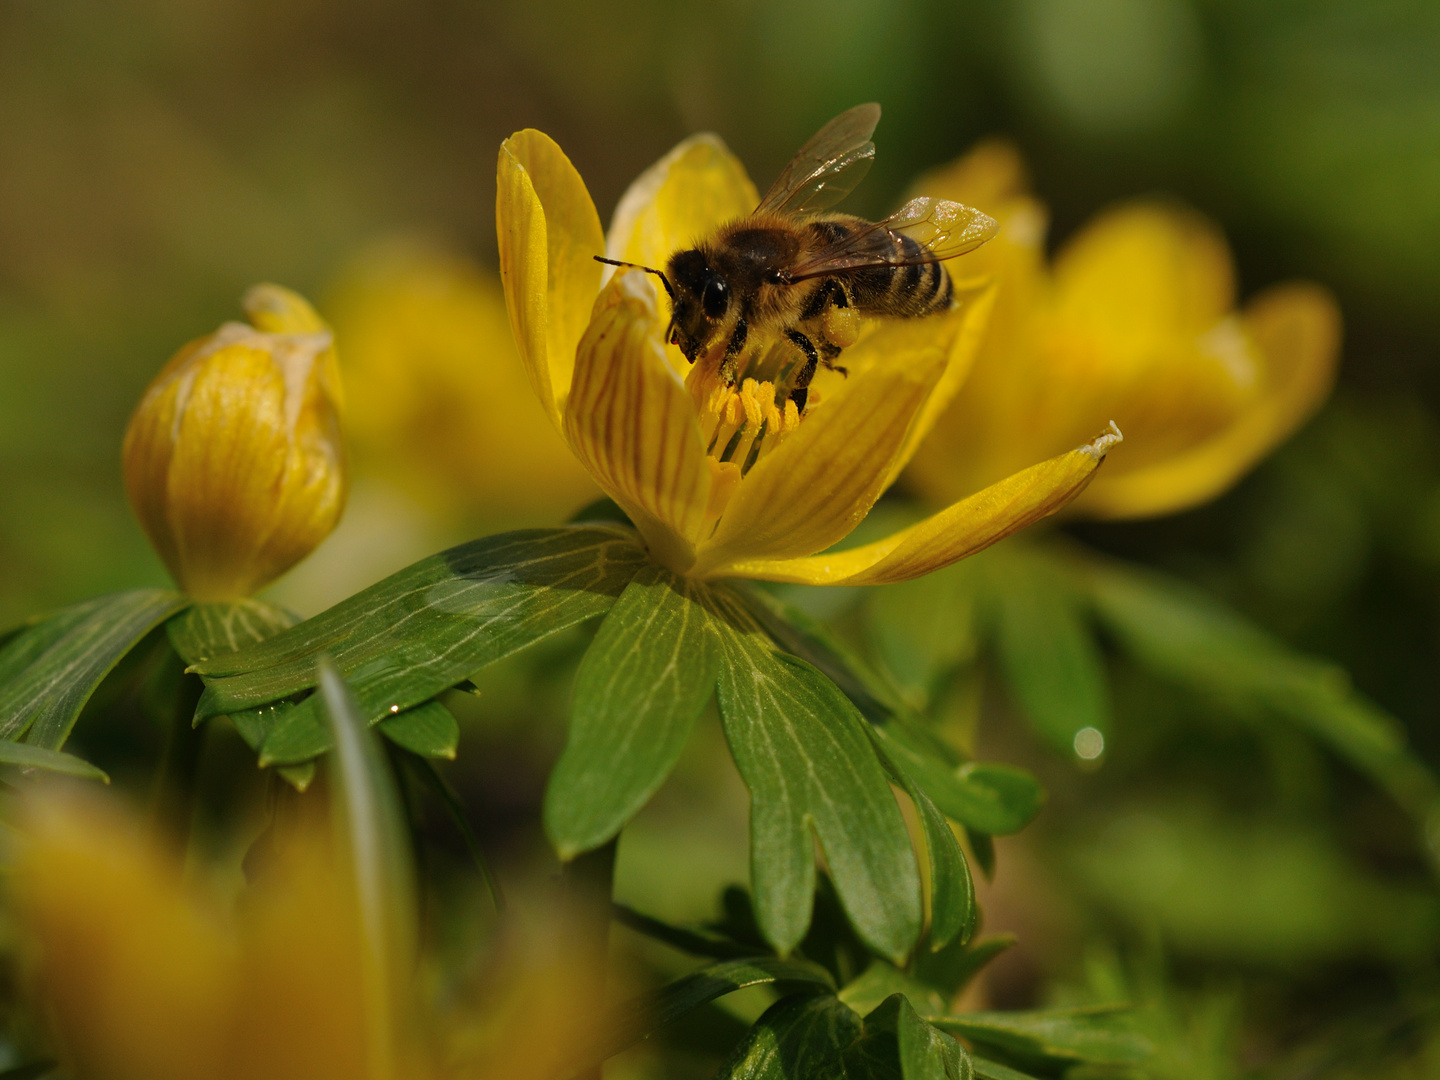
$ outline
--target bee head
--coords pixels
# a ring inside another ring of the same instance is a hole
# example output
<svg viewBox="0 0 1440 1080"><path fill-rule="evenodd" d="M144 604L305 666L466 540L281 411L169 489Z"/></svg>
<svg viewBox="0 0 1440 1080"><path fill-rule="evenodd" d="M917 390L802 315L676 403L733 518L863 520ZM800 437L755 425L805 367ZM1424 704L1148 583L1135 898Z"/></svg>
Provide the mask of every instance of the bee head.
<svg viewBox="0 0 1440 1080"><path fill-rule="evenodd" d="M669 340L677 345L692 363L713 342L729 309L732 291L723 276L712 268L700 250L692 249L676 253L668 262L668 273L674 287L674 301Z"/></svg>

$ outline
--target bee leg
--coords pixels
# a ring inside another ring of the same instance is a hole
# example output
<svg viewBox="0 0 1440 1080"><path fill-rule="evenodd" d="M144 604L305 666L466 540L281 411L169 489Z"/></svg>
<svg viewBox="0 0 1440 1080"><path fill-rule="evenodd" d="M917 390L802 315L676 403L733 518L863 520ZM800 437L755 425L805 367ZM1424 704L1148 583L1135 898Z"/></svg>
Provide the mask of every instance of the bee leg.
<svg viewBox="0 0 1440 1080"><path fill-rule="evenodd" d="M820 348L821 360L825 367L840 374L844 377L848 377L848 369L833 362L843 350L840 346L823 342Z"/></svg>
<svg viewBox="0 0 1440 1080"><path fill-rule="evenodd" d="M726 360L733 358L744 348L748 337L748 325L745 319L742 317L737 320L736 326L727 344L724 356Z"/></svg>
<svg viewBox="0 0 1440 1080"><path fill-rule="evenodd" d="M820 360L819 354L813 342L803 332L792 329L786 332L787 338L799 348L807 360L797 375L790 398L795 401L798 409L803 411L808 392L807 388L813 377Z"/></svg>

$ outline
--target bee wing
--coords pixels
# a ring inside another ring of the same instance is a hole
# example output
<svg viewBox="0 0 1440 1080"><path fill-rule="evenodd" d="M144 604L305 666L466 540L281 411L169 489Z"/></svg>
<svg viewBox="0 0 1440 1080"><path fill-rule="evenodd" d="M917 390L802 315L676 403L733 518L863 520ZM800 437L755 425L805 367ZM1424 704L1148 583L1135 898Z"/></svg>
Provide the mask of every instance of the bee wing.
<svg viewBox="0 0 1440 1080"><path fill-rule="evenodd" d="M836 241L823 247L790 268L790 280L800 280L874 266L902 266L938 262L971 251L997 234L999 224L983 212L956 202L926 197L912 199L894 214L878 222L868 223ZM901 238L911 239L918 247L902 243Z"/></svg>
<svg viewBox="0 0 1440 1080"><path fill-rule="evenodd" d="M757 212L797 215L825 210L835 205L850 193L868 171L876 150L871 138L882 111L877 103L855 106L829 122L798 151L759 203Z"/></svg>

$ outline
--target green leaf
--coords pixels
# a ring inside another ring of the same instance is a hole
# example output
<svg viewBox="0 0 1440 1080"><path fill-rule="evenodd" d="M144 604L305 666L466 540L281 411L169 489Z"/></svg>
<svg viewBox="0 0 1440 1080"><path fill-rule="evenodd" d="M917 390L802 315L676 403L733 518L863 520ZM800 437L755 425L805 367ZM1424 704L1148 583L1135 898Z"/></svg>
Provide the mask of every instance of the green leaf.
<svg viewBox="0 0 1440 1080"><path fill-rule="evenodd" d="M608 842L643 807L673 769L701 711L713 693L720 658L717 636L701 598L706 587L653 564L641 569L608 612L575 677L568 741L550 777L543 805L546 832L563 861Z"/></svg>
<svg viewBox="0 0 1440 1080"><path fill-rule="evenodd" d="M967 947L958 941L933 953L917 955L913 970L914 977L940 990L947 999L954 998L965 985L996 956L1015 945L1017 940L1013 934L1001 934L985 938Z"/></svg>
<svg viewBox="0 0 1440 1080"><path fill-rule="evenodd" d="M1000 667L1022 712L1053 747L1068 756L1076 755L1076 734L1089 727L1106 736L1111 728L1109 689L1104 663L1072 582L1043 554L1023 548L991 554L985 561L985 606L993 622Z"/></svg>
<svg viewBox="0 0 1440 1080"><path fill-rule="evenodd" d="M216 656L235 652L271 638L295 625L300 620L292 614L260 600L246 599L228 602L197 603L167 623L166 628L171 644L188 665L198 664Z"/></svg>
<svg viewBox="0 0 1440 1080"><path fill-rule="evenodd" d="M866 1029L894 1027L901 1074L905 1080L972 1080L974 1074L969 1055L955 1039L938 1030L920 1017L904 995L896 994L883 1003L865 1019Z"/></svg>
<svg viewBox="0 0 1440 1080"><path fill-rule="evenodd" d="M996 855L993 837L987 833L966 827L966 835L971 851L976 863L987 880L993 880L996 863Z"/></svg>
<svg viewBox="0 0 1440 1080"><path fill-rule="evenodd" d="M931 1024L964 1037L979 1049L997 1051L1028 1068L1075 1062L1102 1064L1128 1064L1145 1060L1153 1050L1149 1040L1129 1027L1128 1006L1103 1006L1095 1007L1014 1012L981 1012L930 1017Z"/></svg>
<svg viewBox="0 0 1440 1080"><path fill-rule="evenodd" d="M833 1001L834 983L824 969L810 962L764 957L728 960L711 965L683 977L654 992L640 995L613 1008L601 1026L601 1034L595 1044L577 1055L577 1061L587 1065L598 1063L714 999L747 987L772 984L798 985L823 994Z"/></svg>
<svg viewBox="0 0 1440 1080"><path fill-rule="evenodd" d="M1142 664L1182 685L1234 705L1242 713L1257 710L1284 718L1308 731L1368 775L1423 824L1435 806L1440 787L1428 767L1406 747L1403 726L1353 689L1347 674L1336 665L1301 655L1209 596L1160 575L1123 567L1092 557L1081 566L1077 575L1088 588L1097 614L1119 643Z"/></svg>
<svg viewBox="0 0 1440 1080"><path fill-rule="evenodd" d="M889 996L863 1019L840 999L827 995L783 998L764 1013L718 1076L718 1080L973 1080L969 1056L957 1041L923 1021L902 993Z"/></svg>
<svg viewBox="0 0 1440 1080"><path fill-rule="evenodd" d="M693 955L717 959L731 959L764 955L763 949L702 931L672 925L617 903L611 908L614 921L654 940L662 942L677 950Z"/></svg>
<svg viewBox="0 0 1440 1080"><path fill-rule="evenodd" d="M61 749L84 705L99 684L125 654L153 628L190 602L182 594L159 589L144 589L109 595L71 607L28 627L0 649L0 738L14 740L24 736L30 744L56 750Z"/></svg>
<svg viewBox="0 0 1440 1080"><path fill-rule="evenodd" d="M422 757L453 760L456 755L460 733L458 724L452 713L441 702L433 700L381 721L377 729L395 744Z"/></svg>
<svg viewBox="0 0 1440 1080"><path fill-rule="evenodd" d="M1036 817L1044 802L1044 791L1031 773L1017 767L993 763L971 762L956 765L950 751L920 727L898 719L873 727L889 758L905 770L947 816L973 829L992 835L1008 835L1020 831Z"/></svg>
<svg viewBox="0 0 1440 1080"><path fill-rule="evenodd" d="M897 968L887 961L875 958L863 973L843 987L837 996L860 1014L869 1013L894 995L903 994L913 1002L918 1002L927 1012L940 1013L945 1010L945 998L932 986L926 984Z"/></svg>
<svg viewBox="0 0 1440 1080"><path fill-rule="evenodd" d="M95 766L74 755L35 745L0 739L0 764L9 765L27 769L38 769L90 779L96 779L108 784L109 776Z"/></svg>
<svg viewBox="0 0 1440 1080"><path fill-rule="evenodd" d="M260 645L196 665L209 684L196 715L201 717L234 712L297 694L314 685L315 656L328 651L354 691L362 717L371 723L425 701L490 664L559 631L606 611L646 560L632 533L607 526L518 531L474 541L419 562Z"/></svg>
<svg viewBox="0 0 1440 1080"><path fill-rule="evenodd" d="M844 1003L829 995L796 996L779 1000L762 1014L730 1059L716 1075L716 1080L836 1080L847 1075L837 1058L842 1050L856 1041L863 1030L861 1018Z"/></svg>
<svg viewBox="0 0 1440 1080"><path fill-rule="evenodd" d="M318 661L318 694L337 749L330 766L331 818L349 856L359 908L363 952L361 966L370 1062L391 1063L396 1059L397 1025L415 962L416 914L408 826L388 762L378 739L369 732L344 681L327 656Z"/></svg>
<svg viewBox="0 0 1440 1080"><path fill-rule="evenodd" d="M893 783L905 790L918 810L925 836L931 874L931 923L929 937L931 949L939 949L958 937L963 944L973 934L978 916L973 883L963 852L953 831L933 801L885 751L883 742L872 726L869 730Z"/></svg>
<svg viewBox="0 0 1440 1080"><path fill-rule="evenodd" d="M800 942L809 924L815 875L812 829L819 841L846 914L862 939L881 954L899 960L911 950L921 929L922 911L918 870L906 827L859 712L833 682L803 660L776 652L738 602L717 588L715 619L724 652L718 681L720 710L731 753L751 794L751 863L757 922L768 941L784 955Z"/></svg>
<svg viewBox="0 0 1440 1080"><path fill-rule="evenodd" d="M846 694L866 718L874 722L882 722L895 715L909 713L909 708L894 689L860 657L820 622L801 610L766 591L749 585L732 586L732 593L741 599L748 613L781 649L803 659L822 672Z"/></svg>
<svg viewBox="0 0 1440 1080"><path fill-rule="evenodd" d="M974 1071L974 1075L982 1080L1038 1080L1032 1075L972 1054L971 1059Z"/></svg>

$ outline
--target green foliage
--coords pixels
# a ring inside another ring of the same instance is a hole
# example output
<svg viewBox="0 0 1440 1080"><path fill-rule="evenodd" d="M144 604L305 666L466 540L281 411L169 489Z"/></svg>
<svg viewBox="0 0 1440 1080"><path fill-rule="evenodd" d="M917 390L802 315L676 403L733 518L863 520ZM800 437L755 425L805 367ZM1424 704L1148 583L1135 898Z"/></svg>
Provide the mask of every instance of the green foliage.
<svg viewBox="0 0 1440 1080"><path fill-rule="evenodd" d="M394 779L380 743L370 732L347 686L329 658L322 656L317 663L318 695L335 744L329 771L332 821L341 838L353 878L359 908L361 936L366 952L361 965L367 1037L372 1042L372 1061L391 1061L400 1035L396 1025L415 963L417 927L408 821L395 789Z"/></svg>
<svg viewBox="0 0 1440 1080"><path fill-rule="evenodd" d="M632 535L610 528L577 527L509 533L474 541L418 562L292 629L251 648L197 665L209 685L196 713L201 719L288 698L314 686L314 658L327 651L352 686L363 715L370 722L424 701L500 659L539 640L608 610L645 560Z"/></svg>
<svg viewBox="0 0 1440 1080"><path fill-rule="evenodd" d="M902 958L913 946L921 931L920 883L909 837L883 771L870 746L862 716L833 683L805 661L774 650L739 604L718 591L716 619L723 650L718 699L730 750L751 793L751 861L759 926L782 955L799 943L808 925L815 875L812 830L825 856L846 911L862 938L889 957Z"/></svg>
<svg viewBox="0 0 1440 1080"><path fill-rule="evenodd" d="M109 778L105 772L74 755L40 746L8 740L0 740L0 764L14 766L23 769L36 769L90 779L96 779L108 784Z"/></svg>
<svg viewBox="0 0 1440 1080"><path fill-rule="evenodd" d="M460 733L459 726L453 714L439 701L431 701L381 721L377 726L381 733L398 746L422 757L452 759L456 756Z"/></svg>
<svg viewBox="0 0 1440 1080"><path fill-rule="evenodd" d="M719 642L704 603L705 587L654 565L644 567L628 585L605 618L575 677L568 742L550 777L544 805L544 828L563 860L608 841L645 804L669 774L690 735L696 718L711 697L720 660Z"/></svg>
<svg viewBox="0 0 1440 1080"><path fill-rule="evenodd" d="M251 598L236 601L196 603L166 623L166 630L173 648L187 665L199 664L214 657L235 653L273 637L294 625L299 619L292 614L263 601Z"/></svg>
<svg viewBox="0 0 1440 1080"><path fill-rule="evenodd" d="M180 593L148 589L115 594L76 605L28 625L0 648L0 737L54 750L63 746L84 705L101 681L130 649L156 626L189 603Z"/></svg>

